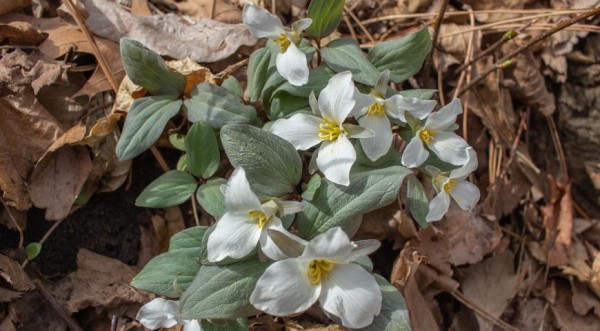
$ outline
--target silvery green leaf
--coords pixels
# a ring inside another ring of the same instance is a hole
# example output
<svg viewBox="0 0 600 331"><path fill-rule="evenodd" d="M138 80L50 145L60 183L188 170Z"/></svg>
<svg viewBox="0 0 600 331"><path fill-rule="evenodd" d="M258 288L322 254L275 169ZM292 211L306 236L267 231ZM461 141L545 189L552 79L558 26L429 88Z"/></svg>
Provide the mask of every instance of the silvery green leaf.
<svg viewBox="0 0 600 331"><path fill-rule="evenodd" d="M369 51L368 59L380 72L386 69L390 69L390 81L398 83L403 81L409 78L420 70L423 63L432 46L432 42L427 27L400 38L378 43Z"/></svg>
<svg viewBox="0 0 600 331"><path fill-rule="evenodd" d="M312 24L308 27L307 32L317 39L321 39L333 33L337 28L340 22L345 2L345 0L311 0L308 10L308 17L313 20Z"/></svg>
<svg viewBox="0 0 600 331"><path fill-rule="evenodd" d="M407 98L411 97L416 98L422 100L430 100L437 91L438 90L430 89L412 89L410 90L406 90L397 92L397 94L399 94Z"/></svg>
<svg viewBox="0 0 600 331"><path fill-rule="evenodd" d="M294 86L288 83L289 82L284 83L280 86L273 92L273 96L276 96L280 92L284 91L294 96L306 98L314 91L315 95L319 95L321 91L327 84L330 78L334 76L335 72L326 66L320 66L309 71L309 78L308 82L304 85L300 86Z"/></svg>
<svg viewBox="0 0 600 331"><path fill-rule="evenodd" d="M243 167L253 191L260 197L277 197L287 194L301 180L302 163L297 152L289 142L271 133L249 125L227 125L221 129L221 140L225 151L233 167Z"/></svg>
<svg viewBox="0 0 600 331"><path fill-rule="evenodd" d="M408 331L412 330L407 307L404 299L398 290L380 275L374 274L374 276L382 291L382 308L380 314L376 316L372 324L364 328L352 330L369 331Z"/></svg>
<svg viewBox="0 0 600 331"><path fill-rule="evenodd" d="M247 71L248 80L247 85L247 89L250 101L255 102L260 98L264 87L269 75L269 66L271 59L271 53L270 48L264 47L253 52L250 56Z"/></svg>
<svg viewBox="0 0 600 331"><path fill-rule="evenodd" d="M117 157L121 160L129 160L140 154L151 147L160 136L169 119L177 114L181 107L182 101L173 96L149 96L135 100L130 107L121 136L117 144L116 151Z"/></svg>
<svg viewBox="0 0 600 331"><path fill-rule="evenodd" d="M187 158L186 162L187 168L193 175L207 179L211 177L215 173L219 166L220 160L220 154L216 135L213 128L206 123L202 122L196 122L191 127L185 139L185 148L187 152Z"/></svg>
<svg viewBox="0 0 600 331"><path fill-rule="evenodd" d="M182 318L187 319L231 319L248 316L256 313L255 308L250 304L249 299L258 279L270 263L263 263L256 260L248 260L231 264L218 266L214 265L203 265L198 272L194 280L181 297L180 306Z"/></svg>
<svg viewBox="0 0 600 331"><path fill-rule="evenodd" d="M429 201L426 194L423 186L419 180L413 175L409 175L407 179L407 186L408 208L411 214L417 223L423 228L427 228L430 224L426 221L426 217L429 211Z"/></svg>
<svg viewBox="0 0 600 331"><path fill-rule="evenodd" d="M239 81L233 76L228 76L221 84L221 86L227 90L232 94L241 99L243 98L243 90L241 85Z"/></svg>
<svg viewBox="0 0 600 331"><path fill-rule="evenodd" d="M308 98L304 97L293 96L286 92L276 92L271 100L271 101L268 113L270 119L275 120L280 118L287 117L296 112L303 111L309 113L311 112L309 103Z"/></svg>
<svg viewBox="0 0 600 331"><path fill-rule="evenodd" d="M138 289L173 298L179 297L184 290L190 285L194 278L200 267L199 259L200 253L200 247L207 227L199 226L184 230L171 237L169 251L153 258L131 282L132 286Z"/></svg>
<svg viewBox="0 0 600 331"><path fill-rule="evenodd" d="M198 85L191 91L190 98L184 101L184 107L187 112L188 119L192 122L196 122L201 121L206 122L214 128L219 128L226 124L239 123L251 123L256 121L256 110L251 106L246 105L237 97L222 87L205 82Z"/></svg>
<svg viewBox="0 0 600 331"><path fill-rule="evenodd" d="M222 178L213 178L200 185L196 193L197 200L204 210L216 219L220 218L225 212L224 196L220 188L221 185L225 185L227 181Z"/></svg>
<svg viewBox="0 0 600 331"><path fill-rule="evenodd" d="M341 38L332 41L325 47L321 48L321 54L327 66L336 72L351 71L356 82L370 86L374 86L378 79L381 71L369 62L355 40L350 38Z"/></svg>
<svg viewBox="0 0 600 331"><path fill-rule="evenodd" d="M180 133L174 133L169 135L169 142L177 149L185 152L185 135Z"/></svg>
<svg viewBox="0 0 600 331"><path fill-rule="evenodd" d="M304 189L302 193L302 198L309 201L313 199L315 193L320 186L322 182L322 180L319 174L316 174L312 176Z"/></svg>
<svg viewBox="0 0 600 331"><path fill-rule="evenodd" d="M152 95L168 95L179 96L184 90L186 83L184 76L180 73L169 70L165 62L160 56L137 41L123 37L120 42L120 51L125 70L128 76L132 82L147 89Z"/></svg>
<svg viewBox="0 0 600 331"><path fill-rule="evenodd" d="M139 207L161 208L179 205L191 197L194 193L197 187L197 183L195 178L189 174L178 170L173 170L165 173L149 184L136 199L135 205Z"/></svg>

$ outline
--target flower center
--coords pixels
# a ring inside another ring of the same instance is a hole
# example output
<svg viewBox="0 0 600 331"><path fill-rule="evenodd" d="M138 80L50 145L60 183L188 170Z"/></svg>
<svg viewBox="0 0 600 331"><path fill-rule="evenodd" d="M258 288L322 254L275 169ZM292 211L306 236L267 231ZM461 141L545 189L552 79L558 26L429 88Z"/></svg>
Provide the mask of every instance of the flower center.
<svg viewBox="0 0 600 331"><path fill-rule="evenodd" d="M310 262L307 274L312 285L316 285L320 283L322 278L329 279L329 273L334 267L334 262L328 259L315 259Z"/></svg>
<svg viewBox="0 0 600 331"><path fill-rule="evenodd" d="M426 144L428 144L433 140L434 136L436 133L436 131L431 129L424 129L419 132L419 136L422 141Z"/></svg>
<svg viewBox="0 0 600 331"><path fill-rule="evenodd" d="M324 122L320 124L319 131L319 138L322 140L328 140L332 141L337 139L344 131L343 129L334 122L326 118L323 118Z"/></svg>
<svg viewBox="0 0 600 331"><path fill-rule="evenodd" d="M267 215L263 212L259 210L250 210L248 213L249 218L257 222L260 229L262 229L265 224L270 221L272 217L267 217Z"/></svg>
<svg viewBox="0 0 600 331"><path fill-rule="evenodd" d="M450 179L444 184L443 188L446 193L450 194L457 183L456 180Z"/></svg>
<svg viewBox="0 0 600 331"><path fill-rule="evenodd" d="M280 53L285 53L290 45L292 43L286 34L287 33L281 33L280 36L272 40L280 46Z"/></svg>
<svg viewBox="0 0 600 331"><path fill-rule="evenodd" d="M380 117L385 116L384 106L382 103L376 102L375 102L368 107L368 111L367 114L373 116L378 116Z"/></svg>

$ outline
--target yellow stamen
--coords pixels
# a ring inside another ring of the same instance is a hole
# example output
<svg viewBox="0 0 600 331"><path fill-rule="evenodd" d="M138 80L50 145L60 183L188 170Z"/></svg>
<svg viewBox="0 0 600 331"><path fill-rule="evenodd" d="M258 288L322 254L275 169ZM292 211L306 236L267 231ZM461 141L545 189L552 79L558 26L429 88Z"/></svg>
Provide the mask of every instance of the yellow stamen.
<svg viewBox="0 0 600 331"><path fill-rule="evenodd" d="M428 144L433 140L434 136L436 133L436 131L431 129L424 129L419 132L419 136L422 141L426 144Z"/></svg>
<svg viewBox="0 0 600 331"><path fill-rule="evenodd" d="M332 141L337 139L341 133L342 134L344 132L343 128L339 126L334 122L326 118L323 118L325 122L320 124L319 133L319 138L322 140L328 140Z"/></svg>
<svg viewBox="0 0 600 331"><path fill-rule="evenodd" d="M446 193L450 194L455 186L456 186L457 182L455 180L451 179L449 179L447 183L444 184L443 188Z"/></svg>
<svg viewBox="0 0 600 331"><path fill-rule="evenodd" d="M312 285L316 285L320 283L322 278L329 279L329 273L334 267L334 262L328 259L315 259L310 262L307 274Z"/></svg>
<svg viewBox="0 0 600 331"><path fill-rule="evenodd" d="M383 117L381 116L385 116L384 106L382 103L376 102L375 102L368 107L368 111L367 114L369 115Z"/></svg>
<svg viewBox="0 0 600 331"><path fill-rule="evenodd" d="M281 33L281 35L273 40L274 42L280 46L280 53L282 53L286 52L291 43L290 39L288 37L285 33Z"/></svg>
<svg viewBox="0 0 600 331"><path fill-rule="evenodd" d="M267 217L267 215L263 212L259 210L252 210L248 212L248 214L249 218L257 222L260 229L262 229L263 226L270 221L272 217Z"/></svg>

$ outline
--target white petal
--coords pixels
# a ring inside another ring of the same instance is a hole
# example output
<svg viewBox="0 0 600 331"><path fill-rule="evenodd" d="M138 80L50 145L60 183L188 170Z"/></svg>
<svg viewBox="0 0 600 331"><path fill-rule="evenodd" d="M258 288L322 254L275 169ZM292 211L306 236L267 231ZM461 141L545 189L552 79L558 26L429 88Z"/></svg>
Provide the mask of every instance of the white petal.
<svg viewBox="0 0 600 331"><path fill-rule="evenodd" d="M319 300L321 306L325 311L338 317L342 320L343 326L350 328L361 328L372 324L374 317L380 313L382 304L382 296L381 291L374 277L360 266L356 264L336 264L330 273L329 278L322 281L322 290Z"/></svg>
<svg viewBox="0 0 600 331"><path fill-rule="evenodd" d="M355 104L354 95L354 86L352 80L352 76L351 72L347 71L335 75L330 79L326 87L321 92L319 96L318 103L323 117L333 121L340 126L352 110Z"/></svg>
<svg viewBox="0 0 600 331"><path fill-rule="evenodd" d="M479 189L473 184L467 181L457 181L456 185L452 189L450 193L461 209L466 210L471 210L476 204L479 201L480 195Z"/></svg>
<svg viewBox="0 0 600 331"><path fill-rule="evenodd" d="M361 139L374 137L375 136L375 132L371 129L352 124L347 124L346 122L343 126L344 130L347 134L348 139L349 138L357 138Z"/></svg>
<svg viewBox="0 0 600 331"><path fill-rule="evenodd" d="M373 239L368 239L366 240L362 240L354 242L355 247L352 251L349 257L349 261L353 261L361 257L366 256L376 251L381 245L380 241Z"/></svg>
<svg viewBox="0 0 600 331"><path fill-rule="evenodd" d="M258 280L255 288L250 297L251 304L257 309L276 316L285 316L293 314L297 314L305 311L317 301L321 291L321 286L311 284L307 274L308 261L302 264L300 259L288 259L279 261L270 265Z"/></svg>
<svg viewBox="0 0 600 331"><path fill-rule="evenodd" d="M195 319L194 320L190 320L186 323L185 324L183 328L183 331L203 331L203 328L202 328L200 323L199 320Z"/></svg>
<svg viewBox="0 0 600 331"><path fill-rule="evenodd" d="M366 94L361 93L356 87L354 93L355 104L351 113L352 116L357 117L364 115L367 111L369 106L377 101L373 96Z"/></svg>
<svg viewBox="0 0 600 331"><path fill-rule="evenodd" d="M348 186L350 182L350 170L356 159L356 151L346 136L340 135L335 141L324 141L319 149L319 153L316 160L318 168L321 170L327 179L334 183L346 186Z"/></svg>
<svg viewBox="0 0 600 331"><path fill-rule="evenodd" d="M287 80L291 85L298 86L302 86L308 82L309 72L306 56L292 41L284 53L278 52L276 60L276 64L277 70L281 76Z"/></svg>
<svg viewBox="0 0 600 331"><path fill-rule="evenodd" d="M342 263L346 263L351 253L356 247L350 240L347 234L339 227L334 227L312 239L308 244L301 257L308 259L321 258L327 258Z"/></svg>
<svg viewBox="0 0 600 331"><path fill-rule="evenodd" d="M291 28L299 34L301 33L309 27L312 23L313 22L312 19L308 18L304 18L292 23Z"/></svg>
<svg viewBox="0 0 600 331"><path fill-rule="evenodd" d="M426 217L426 222L431 222L440 220L445 214L448 210L450 203L450 197L443 189L435 198L430 201L429 207L429 211Z"/></svg>
<svg viewBox="0 0 600 331"><path fill-rule="evenodd" d="M454 99L454 100L442 108L438 111L430 114L426 121L425 125L426 127L437 131L442 130L446 130L451 126L455 124L457 115L462 113L462 108L461 103L459 99Z"/></svg>
<svg viewBox="0 0 600 331"><path fill-rule="evenodd" d="M232 212L247 212L251 210L260 209L261 204L258 198L251 190L244 170L242 167L235 169L228 181L225 192L225 203L227 211Z"/></svg>
<svg viewBox="0 0 600 331"><path fill-rule="evenodd" d="M279 215L282 216L298 213L302 211L303 210L303 206L302 202L298 201L279 201L278 203L280 207L280 210Z"/></svg>
<svg viewBox="0 0 600 331"><path fill-rule="evenodd" d="M313 115L318 117L322 117L322 115L318 107L318 102L314 92L312 90L309 96L309 102Z"/></svg>
<svg viewBox="0 0 600 331"><path fill-rule="evenodd" d="M289 142L298 150L306 150L318 144L321 140L319 137L319 127L323 120L317 117L300 113L294 115L288 119L279 119L271 126L270 131L274 134L281 137Z"/></svg>
<svg viewBox="0 0 600 331"><path fill-rule="evenodd" d="M385 110L388 115L392 117L400 120L403 122L407 122L404 112L408 112L414 117L422 120L430 114L436 105L436 101L432 100L422 100L415 98L406 98L400 95L395 95L385 101Z"/></svg>
<svg viewBox="0 0 600 331"><path fill-rule="evenodd" d="M280 34L285 32L281 20L276 16L264 9L250 4L246 4L243 10L242 16L244 24L249 27L249 28L256 38L271 38L280 36Z"/></svg>
<svg viewBox="0 0 600 331"><path fill-rule="evenodd" d="M268 230L273 229L283 233L287 233L287 230L283 227L280 219L274 217L271 222L268 226L263 227L260 237L259 241L261 250L269 259L274 260L281 260L289 258L275 243L268 234Z"/></svg>
<svg viewBox="0 0 600 331"><path fill-rule="evenodd" d="M466 178L469 174L477 169L478 163L477 157L476 153L472 147L468 147L466 150L466 155L467 159L465 163L459 168L451 171L450 178L457 179L461 180Z"/></svg>
<svg viewBox="0 0 600 331"><path fill-rule="evenodd" d="M417 132L417 136L413 137L407 145L402 156L402 164L409 168L415 168L421 165L429 156L429 152L425 148L422 141L419 137Z"/></svg>
<svg viewBox="0 0 600 331"><path fill-rule="evenodd" d="M175 326L178 322L176 318L179 309L177 301L166 300L161 298L156 298L141 307L137 314L136 319L145 327L149 329L154 330L161 328L169 328Z"/></svg>
<svg viewBox="0 0 600 331"><path fill-rule="evenodd" d="M360 125L369 129L376 133L373 137L360 140L362 146L365 153L370 160L374 161L378 159L389 151L392 144L393 137L390 122L387 116L379 116L366 114L368 115L363 116L358 120Z"/></svg>
<svg viewBox="0 0 600 331"><path fill-rule="evenodd" d="M262 232L256 221L250 220L247 214L235 214L227 212L223 215L216 225L215 230L209 235L207 246L208 256L208 260L212 262L218 262L228 257L236 259L240 259L250 254L257 245Z"/></svg>
<svg viewBox="0 0 600 331"><path fill-rule="evenodd" d="M448 132L436 132L431 141L428 145L429 149L433 152L443 161L456 165L463 165L467 160L466 148L469 147L465 140L456 134Z"/></svg>
<svg viewBox="0 0 600 331"><path fill-rule="evenodd" d="M389 79L390 71L388 68L381 73L375 86L374 87L372 94L373 94L379 98L385 98L387 92Z"/></svg>

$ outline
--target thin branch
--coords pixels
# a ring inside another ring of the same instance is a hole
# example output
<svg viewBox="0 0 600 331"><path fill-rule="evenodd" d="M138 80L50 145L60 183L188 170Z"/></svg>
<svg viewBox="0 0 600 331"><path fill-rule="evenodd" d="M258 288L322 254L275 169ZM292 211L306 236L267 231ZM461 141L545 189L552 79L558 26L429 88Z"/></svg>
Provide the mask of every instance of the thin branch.
<svg viewBox="0 0 600 331"><path fill-rule="evenodd" d="M553 34L566 28L567 27L577 23L600 13L600 7L590 10L569 20L560 22L550 29L535 38L529 42L514 50L497 61L490 67L485 70L480 76L476 78L458 93L459 96L474 86L475 86L491 73L496 71L498 69L506 67L512 64L513 58Z"/></svg>
<svg viewBox="0 0 600 331"><path fill-rule="evenodd" d="M352 18L359 27L372 43L373 42L377 41L375 39L368 30L362 22L356 17L352 11L345 6L344 7L344 12Z"/></svg>
<svg viewBox="0 0 600 331"><path fill-rule="evenodd" d="M196 204L196 199L195 195L192 195L190 199L191 200L193 215L196 226L200 226L200 221L198 217L198 212Z"/></svg>
<svg viewBox="0 0 600 331"><path fill-rule="evenodd" d="M433 59L433 54L435 49L437 49L437 45L442 22L444 18L448 4L449 0L444 0L441 7L437 18L432 41L432 49L429 53L427 57L423 66L423 69L421 77L422 84L429 76Z"/></svg>
<svg viewBox="0 0 600 331"><path fill-rule="evenodd" d="M506 322L500 319L495 317L490 313L476 305L466 298L463 294L458 291L454 291L449 293L456 299L474 312L478 315L493 323L495 325L506 331L520 331L514 327Z"/></svg>
<svg viewBox="0 0 600 331"><path fill-rule="evenodd" d="M36 286L37 291L45 298L58 315L72 331L84 331L77 323L69 314L60 304L57 300L43 285L37 278L34 282Z"/></svg>
<svg viewBox="0 0 600 331"><path fill-rule="evenodd" d="M216 80L221 81L225 80L225 79L239 69L244 66L249 62L249 58L247 58L229 66L222 71L217 74L216 76Z"/></svg>

